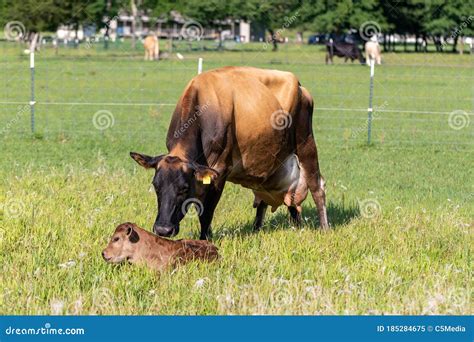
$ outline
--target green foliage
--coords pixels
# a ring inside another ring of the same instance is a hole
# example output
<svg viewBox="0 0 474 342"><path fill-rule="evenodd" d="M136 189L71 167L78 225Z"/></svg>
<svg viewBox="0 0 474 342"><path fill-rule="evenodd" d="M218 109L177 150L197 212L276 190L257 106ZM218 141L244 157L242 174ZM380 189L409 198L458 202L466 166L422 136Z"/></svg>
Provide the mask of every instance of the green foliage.
<svg viewBox="0 0 474 342"><path fill-rule="evenodd" d="M448 1L436 0L437 1L432 1L429 7L429 16L430 20L423 20L423 30L432 34L446 35L451 35L456 29L460 29L459 36L467 36L474 35L474 18L473 5L472 1L460 0L452 0Z"/></svg>
<svg viewBox="0 0 474 342"><path fill-rule="evenodd" d="M387 29L388 25L386 20L382 13L382 9L378 0L357 0L329 1L331 0L322 1L312 0L304 3L304 10L302 11L306 16L305 20L311 23L308 27L318 32L345 32L350 28L354 28L358 29L363 23L370 21L377 22L381 29Z"/></svg>
<svg viewBox="0 0 474 342"><path fill-rule="evenodd" d="M328 0L229 0L225 1L217 0L144 0L135 2L143 11L159 17L167 17L172 10L178 11L188 18L195 20L205 27L220 28L222 21L229 19L240 19L258 22L271 32L288 27L322 33L345 32L350 28L359 29L362 23L375 22L382 31L404 34L450 36L455 31L457 36L474 35L473 20L468 17L472 15L472 1L458 0L408 0L404 1L392 0L342 0L338 1ZM3 26L9 21L16 20L22 22L29 32L44 31L55 31L59 24L67 24L77 27L82 24L93 23L99 27L103 25L104 17L110 18L117 14L120 8L130 9L130 0L27 0L22 1L10 0L0 0L0 22ZM294 16L290 26L288 20Z"/></svg>
<svg viewBox="0 0 474 342"><path fill-rule="evenodd" d="M4 9L2 12L3 21L7 22L12 21L20 21L25 27L28 32L53 31L71 14L61 5L62 1L60 0L26 0L22 1L10 0L4 0Z"/></svg>

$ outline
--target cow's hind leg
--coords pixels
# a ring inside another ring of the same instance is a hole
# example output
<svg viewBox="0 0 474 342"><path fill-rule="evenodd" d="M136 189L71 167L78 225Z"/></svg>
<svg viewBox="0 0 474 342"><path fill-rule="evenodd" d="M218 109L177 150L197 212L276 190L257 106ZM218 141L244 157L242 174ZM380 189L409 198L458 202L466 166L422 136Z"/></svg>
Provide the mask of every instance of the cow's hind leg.
<svg viewBox="0 0 474 342"><path fill-rule="evenodd" d="M325 229L329 227L328 223L324 185L324 181L320 171L317 150L312 130L312 122L313 102L311 96L305 88L301 87L302 93L301 110L297 113L296 132L296 138L297 154L302 168L305 174L306 181L317 208L319 220L321 228Z"/></svg>
<svg viewBox="0 0 474 342"><path fill-rule="evenodd" d="M213 217L215 209L223 192L224 184L220 186L216 187L212 186L208 191L204 199L203 204L203 210L199 218L200 223L201 227L200 240L209 240L212 235L211 228L211 224Z"/></svg>
<svg viewBox="0 0 474 342"><path fill-rule="evenodd" d="M257 231L258 230L262 227L265 216L266 211L268 206L264 201L260 201L260 202L257 206L256 216L253 225L253 229Z"/></svg>

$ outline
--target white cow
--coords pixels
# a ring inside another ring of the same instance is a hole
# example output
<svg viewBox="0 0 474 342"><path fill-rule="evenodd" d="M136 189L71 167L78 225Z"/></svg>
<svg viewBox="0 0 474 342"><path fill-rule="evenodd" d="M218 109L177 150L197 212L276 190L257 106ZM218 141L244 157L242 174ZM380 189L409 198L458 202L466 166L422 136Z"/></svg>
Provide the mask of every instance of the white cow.
<svg viewBox="0 0 474 342"><path fill-rule="evenodd" d="M151 33L145 38L144 43L145 54L144 59L147 60L158 60L159 58L159 42L158 38L155 33Z"/></svg>
<svg viewBox="0 0 474 342"><path fill-rule="evenodd" d="M365 43L366 62L370 67L370 60L375 60L376 64L381 64L381 51L380 46L375 36L373 36L370 40Z"/></svg>

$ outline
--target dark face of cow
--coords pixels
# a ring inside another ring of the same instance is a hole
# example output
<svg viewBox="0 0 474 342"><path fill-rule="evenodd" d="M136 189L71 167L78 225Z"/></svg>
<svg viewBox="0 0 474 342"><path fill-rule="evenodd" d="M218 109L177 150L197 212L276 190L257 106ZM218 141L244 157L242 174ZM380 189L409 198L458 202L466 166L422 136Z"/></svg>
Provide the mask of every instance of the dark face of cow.
<svg viewBox="0 0 474 342"><path fill-rule="evenodd" d="M214 186L219 175L216 171L208 167L194 164L184 161L180 157L164 155L153 157L132 152L129 154L138 164L148 169L150 168L155 169L155 174L152 182L157 196L158 204L158 213L152 230L158 235L168 237L175 236L179 231L179 223L184 217L189 206L186 203L188 199L201 195L205 191L205 187Z"/></svg>

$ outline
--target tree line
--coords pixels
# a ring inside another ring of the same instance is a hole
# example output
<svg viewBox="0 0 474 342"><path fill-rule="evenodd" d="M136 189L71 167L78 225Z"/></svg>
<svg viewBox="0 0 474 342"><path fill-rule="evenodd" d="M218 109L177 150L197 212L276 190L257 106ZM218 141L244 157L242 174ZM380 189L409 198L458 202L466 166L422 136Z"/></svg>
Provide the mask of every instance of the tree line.
<svg viewBox="0 0 474 342"><path fill-rule="evenodd" d="M238 19L256 22L266 28L275 47L277 43L276 34L283 29L337 34L346 32L350 29L363 30L365 25L371 25L368 29L386 35L397 34L403 37L412 36L416 37L415 50L419 51L423 46L417 42L432 40L439 51L443 51L446 39L451 38L453 42L451 49L456 52L457 41L463 37L474 35L473 24L473 0L337 0L180 0L17 0L0 0L0 22L3 26L12 21L20 21L28 33L55 31L59 25L68 25L76 30L82 25L94 25L98 28L108 29L108 21L122 9L130 13L145 13L151 16L165 18L174 10L198 22L204 27L219 28L222 22L228 19ZM384 39L384 48L391 51L395 48L388 39Z"/></svg>

